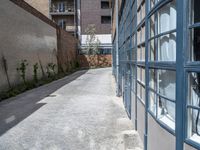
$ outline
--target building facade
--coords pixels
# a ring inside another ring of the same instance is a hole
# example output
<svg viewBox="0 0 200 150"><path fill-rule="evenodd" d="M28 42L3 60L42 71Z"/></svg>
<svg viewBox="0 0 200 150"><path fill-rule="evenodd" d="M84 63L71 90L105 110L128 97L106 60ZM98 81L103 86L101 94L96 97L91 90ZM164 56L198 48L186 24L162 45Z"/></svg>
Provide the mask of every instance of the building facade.
<svg viewBox="0 0 200 150"><path fill-rule="evenodd" d="M86 45L87 33L85 32L89 25L93 24L96 28L96 36L99 40L100 42L100 53L105 54L111 54L112 43L111 40L111 8L110 1L108 0L84 0L80 1L80 9L81 11L80 16L81 24L80 22L81 28L81 35L80 39L81 43L81 49L84 49Z"/></svg>
<svg viewBox="0 0 200 150"><path fill-rule="evenodd" d="M61 27L74 35L79 39L80 43L80 49L85 49L86 45L87 34L85 31L90 24L95 25L96 29L96 37L99 39L100 43L99 47L100 54L111 54L112 45L111 38L111 9L110 0L44 0L40 1L30 0L24 0L45 15L51 19L55 22Z"/></svg>
<svg viewBox="0 0 200 150"><path fill-rule="evenodd" d="M78 0L44 0L40 1L30 0L25 0L26 2L38 10L46 16L51 19L59 25L60 27L69 32L73 35L78 36L78 20L77 22L78 16Z"/></svg>
<svg viewBox="0 0 200 150"><path fill-rule="evenodd" d="M198 0L121 0L123 1L113 0L112 20L113 24L112 42L113 44L113 74L115 75L117 83L117 94L123 96L125 107L129 116L134 123L134 127L139 133L143 141L145 150L195 150L200 149L200 80L199 75L200 71L199 52L199 43L200 16L198 10L200 3Z"/></svg>

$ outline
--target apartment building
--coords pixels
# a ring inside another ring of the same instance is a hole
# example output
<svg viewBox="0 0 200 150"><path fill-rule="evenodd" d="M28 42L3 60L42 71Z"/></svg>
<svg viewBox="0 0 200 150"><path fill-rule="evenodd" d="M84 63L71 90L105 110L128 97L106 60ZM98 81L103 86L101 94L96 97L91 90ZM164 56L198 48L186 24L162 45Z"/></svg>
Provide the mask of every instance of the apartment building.
<svg viewBox="0 0 200 150"><path fill-rule="evenodd" d="M81 44L81 48L84 49L86 45L86 42L87 34L85 31L90 24L94 24L96 28L96 36L100 41L100 54L111 54L112 43L111 40L111 8L110 1L108 0L81 0L80 3L81 16L80 14L81 22L81 38L80 36Z"/></svg>
<svg viewBox="0 0 200 150"><path fill-rule="evenodd" d="M117 83L117 94L123 96L125 107L129 116L134 123L134 127L139 133L143 141L145 150L200 150L200 71L199 53L200 25L200 17L199 12L200 0L113 0L112 20L113 26L112 36L113 50L113 74L115 75Z"/></svg>
<svg viewBox="0 0 200 150"><path fill-rule="evenodd" d="M30 0L25 0L25 1L38 10L46 16L51 19L59 25L60 27L76 36L78 35L78 30L77 17L78 13L77 4L77 0L44 0L40 1Z"/></svg>

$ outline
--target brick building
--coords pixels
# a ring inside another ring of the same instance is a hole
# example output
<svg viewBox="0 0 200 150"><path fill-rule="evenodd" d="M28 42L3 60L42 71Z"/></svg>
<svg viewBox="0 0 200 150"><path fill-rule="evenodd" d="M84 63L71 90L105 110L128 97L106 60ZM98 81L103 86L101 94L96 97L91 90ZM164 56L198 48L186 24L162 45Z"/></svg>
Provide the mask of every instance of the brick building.
<svg viewBox="0 0 200 150"><path fill-rule="evenodd" d="M100 41L100 53L104 54L108 53L109 55L111 51L111 12L109 0L83 0L80 2L81 18L81 24L80 22L81 28L81 38L80 36L81 44L81 48L83 48L84 49L86 42L87 35L85 31L88 26L88 25L93 24L96 26L96 36Z"/></svg>
<svg viewBox="0 0 200 150"><path fill-rule="evenodd" d="M55 22L61 27L65 30L71 33L76 36L77 36L78 32L77 16L78 8L77 10L78 3L77 5L77 0L44 0L40 1L32 0L25 0L25 1L38 10L46 16L51 19Z"/></svg>
<svg viewBox="0 0 200 150"><path fill-rule="evenodd" d="M29 0L24 0L29 4L37 9L45 15L54 21L60 26L67 31L75 35L79 40L81 44L80 46L83 50L84 49L86 42L87 35L85 31L88 26L88 25L93 24L96 26L96 36L100 41L100 53L103 54L110 54L112 45L111 42L111 10L110 5L111 7L109 0L54 0L45 0L41 1Z"/></svg>

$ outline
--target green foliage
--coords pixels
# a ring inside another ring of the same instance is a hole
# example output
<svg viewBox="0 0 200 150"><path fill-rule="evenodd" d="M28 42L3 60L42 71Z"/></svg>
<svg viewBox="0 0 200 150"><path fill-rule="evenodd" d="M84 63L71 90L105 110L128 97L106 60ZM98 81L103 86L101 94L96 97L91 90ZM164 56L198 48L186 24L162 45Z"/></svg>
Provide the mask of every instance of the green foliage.
<svg viewBox="0 0 200 150"><path fill-rule="evenodd" d="M86 49L85 49L88 55L94 55L98 54L99 50L100 41L96 36L96 26L94 24L90 24L90 26L89 24L85 31L87 35L86 42Z"/></svg>
<svg viewBox="0 0 200 150"><path fill-rule="evenodd" d="M19 72L22 79L25 85L26 83L26 72L28 64L27 60L23 59L25 60L21 60L20 66L17 68L18 73Z"/></svg>
<svg viewBox="0 0 200 150"><path fill-rule="evenodd" d="M75 68L79 68L80 66L79 62L77 60L75 63Z"/></svg>
<svg viewBox="0 0 200 150"><path fill-rule="evenodd" d="M55 76L56 74L56 64L52 63L48 63L47 68L46 66L46 71L48 78L51 78Z"/></svg>
<svg viewBox="0 0 200 150"><path fill-rule="evenodd" d="M38 81L38 67L39 69L38 63L35 63L33 66L33 77L35 82L37 83Z"/></svg>

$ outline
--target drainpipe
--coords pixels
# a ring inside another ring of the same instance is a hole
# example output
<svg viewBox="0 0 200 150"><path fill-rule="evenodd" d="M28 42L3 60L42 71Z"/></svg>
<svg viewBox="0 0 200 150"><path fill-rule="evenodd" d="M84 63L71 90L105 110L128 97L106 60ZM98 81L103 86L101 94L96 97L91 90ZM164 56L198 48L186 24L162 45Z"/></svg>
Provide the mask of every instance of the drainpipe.
<svg viewBox="0 0 200 150"><path fill-rule="evenodd" d="M117 96L121 96L120 92L120 88L119 81L120 80L119 77L120 77L119 74L120 73L119 70L119 45L118 47L119 39L119 33L118 35L119 29L119 25L118 27L119 23L118 12L119 11L118 0L115 1L116 3L115 7L116 5L116 71L117 85L117 89L116 90Z"/></svg>

